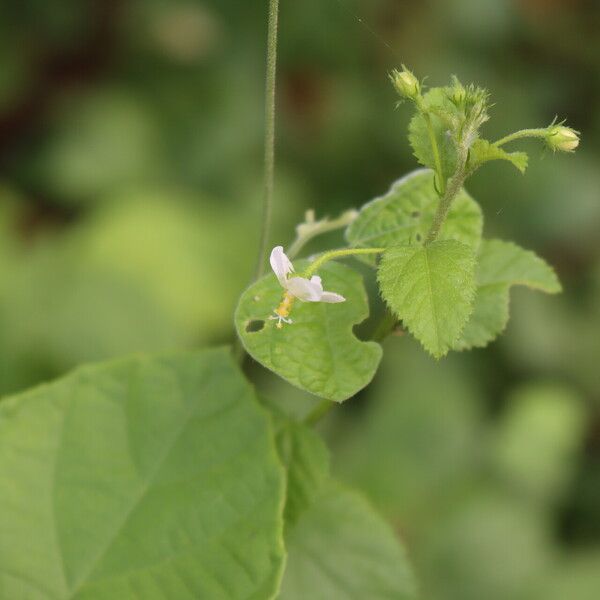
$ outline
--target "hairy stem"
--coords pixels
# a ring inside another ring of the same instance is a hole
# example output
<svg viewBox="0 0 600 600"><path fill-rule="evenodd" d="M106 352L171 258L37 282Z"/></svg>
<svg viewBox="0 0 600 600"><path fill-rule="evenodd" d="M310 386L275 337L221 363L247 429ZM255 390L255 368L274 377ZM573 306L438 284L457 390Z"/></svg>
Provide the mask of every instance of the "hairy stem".
<svg viewBox="0 0 600 600"><path fill-rule="evenodd" d="M444 193L441 198L430 229L425 240L425 245L436 240L450 210L453 201L459 192L467 176L466 165L468 157L468 147L462 143L458 144L457 168L454 174L449 180Z"/></svg>
<svg viewBox="0 0 600 600"><path fill-rule="evenodd" d="M432 225L425 240L425 245L436 240L443 225L446 219L454 199L460 190L464 182L465 177L464 167L449 180L448 186L444 194L440 200Z"/></svg>
<svg viewBox="0 0 600 600"><path fill-rule="evenodd" d="M256 280L263 275L267 255L272 216L275 160L275 121L276 103L275 99L276 85L279 0L269 0L266 81L265 108L264 175L264 189L262 222L258 256L255 276Z"/></svg>
<svg viewBox="0 0 600 600"><path fill-rule="evenodd" d="M437 176L441 194L444 194L446 186L446 182L443 176L440 153L431 121L429 113L423 112L423 116L426 122L430 143L432 148Z"/></svg>
<svg viewBox="0 0 600 600"><path fill-rule="evenodd" d="M530 138L540 138L545 139L548 134L548 128L534 128L530 129L525 129L515 132L504 137L497 141L492 145L499 147L505 144L519 139Z"/></svg>
<svg viewBox="0 0 600 600"><path fill-rule="evenodd" d="M331 260L338 258L355 255L359 255L378 254L384 252L386 248L349 248L345 249L333 250L324 253L312 262L305 271L303 276L307 278L311 277L322 265Z"/></svg>

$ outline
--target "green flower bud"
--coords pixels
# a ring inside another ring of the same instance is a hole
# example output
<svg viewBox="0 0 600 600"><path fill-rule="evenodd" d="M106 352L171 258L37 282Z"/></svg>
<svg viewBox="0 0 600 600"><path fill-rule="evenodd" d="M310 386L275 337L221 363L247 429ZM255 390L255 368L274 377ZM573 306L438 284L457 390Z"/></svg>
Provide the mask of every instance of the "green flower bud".
<svg viewBox="0 0 600 600"><path fill-rule="evenodd" d="M420 83L413 73L403 66L403 70L401 71L395 70L391 73L390 78L396 90L400 96L413 100L415 100L420 94Z"/></svg>
<svg viewBox="0 0 600 600"><path fill-rule="evenodd" d="M580 139L578 132L568 127L561 125L554 125L549 128L546 137L546 143L553 151L573 152L578 147Z"/></svg>

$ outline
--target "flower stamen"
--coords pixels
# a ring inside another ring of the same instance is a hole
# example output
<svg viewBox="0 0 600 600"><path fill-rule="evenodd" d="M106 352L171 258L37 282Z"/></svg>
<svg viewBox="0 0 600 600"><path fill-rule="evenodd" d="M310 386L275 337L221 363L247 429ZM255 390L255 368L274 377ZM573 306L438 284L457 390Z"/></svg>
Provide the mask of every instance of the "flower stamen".
<svg viewBox="0 0 600 600"><path fill-rule="evenodd" d="M291 324L292 320L288 318L294 302L294 296L290 292L286 291L280 304L274 311L276 316L270 316L269 319L278 321L276 326L279 330L283 327L283 323Z"/></svg>

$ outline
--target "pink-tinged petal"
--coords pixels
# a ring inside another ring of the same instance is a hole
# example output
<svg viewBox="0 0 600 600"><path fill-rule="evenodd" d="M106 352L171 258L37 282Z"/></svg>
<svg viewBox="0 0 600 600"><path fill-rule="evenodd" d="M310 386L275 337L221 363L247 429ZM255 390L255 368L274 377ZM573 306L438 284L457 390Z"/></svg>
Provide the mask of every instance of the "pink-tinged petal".
<svg viewBox="0 0 600 600"><path fill-rule="evenodd" d="M321 300L320 301L327 303L340 303L345 301L346 299L342 296L336 293L330 292L323 292L321 296Z"/></svg>
<svg viewBox="0 0 600 600"><path fill-rule="evenodd" d="M322 292L322 288L319 278L319 282L300 277L293 277L286 281L286 289L295 297L306 302L317 302L321 300Z"/></svg>
<svg viewBox="0 0 600 600"><path fill-rule="evenodd" d="M282 287L286 287L287 280L287 276L294 271L293 265L285 253L282 246L277 246L273 248L270 257L270 264Z"/></svg>

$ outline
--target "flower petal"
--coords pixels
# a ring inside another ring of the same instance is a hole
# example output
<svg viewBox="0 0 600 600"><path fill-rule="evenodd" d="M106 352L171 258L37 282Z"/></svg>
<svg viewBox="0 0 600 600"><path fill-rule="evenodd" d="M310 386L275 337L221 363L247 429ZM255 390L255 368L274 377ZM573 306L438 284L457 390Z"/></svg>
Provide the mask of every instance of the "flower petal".
<svg viewBox="0 0 600 600"><path fill-rule="evenodd" d="M320 277L315 275L311 277L310 282L315 290L316 291L318 291L319 295L323 293L322 281Z"/></svg>
<svg viewBox="0 0 600 600"><path fill-rule="evenodd" d="M338 303L343 302L346 300L343 296L336 293L326 291L322 293L320 301L327 303Z"/></svg>
<svg viewBox="0 0 600 600"><path fill-rule="evenodd" d="M322 292L322 286L320 282L320 278L313 277L310 281L308 279L300 277L293 277L286 281L286 289L294 296L302 301L313 302L317 302L321 300Z"/></svg>
<svg viewBox="0 0 600 600"><path fill-rule="evenodd" d="M277 246L273 248L270 257L270 264L281 285L285 288L287 283L287 276L294 271L293 265L285 253L282 246Z"/></svg>

